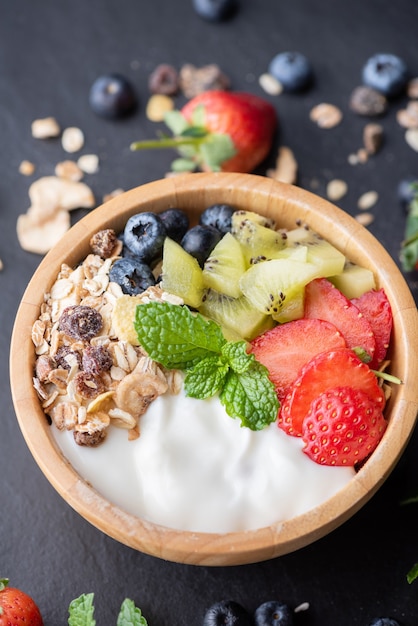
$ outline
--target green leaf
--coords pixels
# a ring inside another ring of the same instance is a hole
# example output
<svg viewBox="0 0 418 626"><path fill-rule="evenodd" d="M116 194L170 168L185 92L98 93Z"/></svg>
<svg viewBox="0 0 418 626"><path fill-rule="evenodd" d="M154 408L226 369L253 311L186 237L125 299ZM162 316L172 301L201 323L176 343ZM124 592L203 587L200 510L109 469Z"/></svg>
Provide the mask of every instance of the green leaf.
<svg viewBox="0 0 418 626"><path fill-rule="evenodd" d="M164 121L167 126L175 136L180 136L189 126L188 122L181 112L177 110L173 110L166 113L164 117Z"/></svg>
<svg viewBox="0 0 418 626"><path fill-rule="evenodd" d="M147 622L140 609L136 607L134 602L127 597L123 602L121 606L120 612L117 619L117 626L148 626Z"/></svg>
<svg viewBox="0 0 418 626"><path fill-rule="evenodd" d="M200 146L200 156L202 161L213 171L220 171L222 163L223 163L233 157L236 153L236 151L232 140L228 134L210 134Z"/></svg>
<svg viewBox="0 0 418 626"><path fill-rule="evenodd" d="M418 191L415 185L415 190L416 194L410 205L410 209L406 219L404 238L401 248L400 255L401 264L404 271L411 271L415 269L418 262Z"/></svg>
<svg viewBox="0 0 418 626"><path fill-rule="evenodd" d="M88 594L83 594L70 603L68 611L69 611L68 626L95 626L96 622L94 618L94 606L93 604L94 596L93 592Z"/></svg>
<svg viewBox="0 0 418 626"><path fill-rule="evenodd" d="M228 364L220 356L208 356L197 363L187 374L185 378L185 390L187 395L191 397L202 399L208 398L214 396L222 387L229 368Z"/></svg>
<svg viewBox="0 0 418 626"><path fill-rule="evenodd" d="M407 574L407 580L409 584L410 584L415 581L418 577L418 563L415 563L412 567Z"/></svg>
<svg viewBox="0 0 418 626"><path fill-rule="evenodd" d="M276 420L279 407L279 403L274 386L268 378L266 368L255 360L252 367L240 374L231 370L227 376L220 398L227 412L231 417L240 419L242 425L254 430L260 430Z"/></svg>
<svg viewBox="0 0 418 626"><path fill-rule="evenodd" d="M200 138L206 137L208 135L208 131L206 128L202 127L195 126L191 126L187 128L181 133L182 138L183 137L187 137Z"/></svg>
<svg viewBox="0 0 418 626"><path fill-rule="evenodd" d="M152 302L137 306L134 324L139 341L151 359L155 360L168 369L187 369L193 366L211 353L219 354L226 341L219 326L199 314L193 315L187 307L161 302Z"/></svg>
<svg viewBox="0 0 418 626"><path fill-rule="evenodd" d="M206 123L206 118L205 109L204 105L200 104L201 105L196 106L192 113L191 120L192 118L192 125L198 127L205 127Z"/></svg>
<svg viewBox="0 0 418 626"><path fill-rule="evenodd" d="M178 158L173 161L172 160L171 167L172 171L177 172L181 172L192 171L196 168L196 164L193 160L185 158Z"/></svg>
<svg viewBox="0 0 418 626"><path fill-rule="evenodd" d="M8 585L9 583L9 579L7 578L1 578L0 581L0 591L4 590Z"/></svg>
<svg viewBox="0 0 418 626"><path fill-rule="evenodd" d="M255 358L253 354L247 353L247 344L244 340L239 342L227 342L222 348L222 354L227 360L233 370L237 373L242 373L248 370L249 367L253 365Z"/></svg>

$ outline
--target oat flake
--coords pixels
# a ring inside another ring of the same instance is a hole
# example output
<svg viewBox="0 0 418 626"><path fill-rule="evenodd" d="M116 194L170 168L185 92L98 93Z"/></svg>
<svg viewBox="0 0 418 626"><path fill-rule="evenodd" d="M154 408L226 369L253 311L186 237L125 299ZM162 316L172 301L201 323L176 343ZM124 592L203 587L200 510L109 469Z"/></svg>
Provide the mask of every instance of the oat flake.
<svg viewBox="0 0 418 626"><path fill-rule="evenodd" d="M362 210L367 210L371 208L375 205L378 200L378 193L375 191L368 191L360 196L360 197L357 204L358 208Z"/></svg>
<svg viewBox="0 0 418 626"><path fill-rule="evenodd" d="M74 127L68 127L63 131L62 138L62 146L65 151L71 153L81 150L84 145L84 135L81 129Z"/></svg>
<svg viewBox="0 0 418 626"><path fill-rule="evenodd" d="M406 131L405 135L405 139L407 143L413 150L418 152L418 128L410 128Z"/></svg>
<svg viewBox="0 0 418 626"><path fill-rule="evenodd" d="M28 176L32 175L35 171L35 165L31 162L27 160L23 160L20 165L19 168L19 172L23 175Z"/></svg>
<svg viewBox="0 0 418 626"><path fill-rule="evenodd" d="M278 95L282 93L283 89L282 85L275 77L268 73L265 73L259 76L259 83L261 87L267 94L272 95Z"/></svg>
<svg viewBox="0 0 418 626"><path fill-rule="evenodd" d="M355 218L361 225L365 226L365 227L369 225L374 221L374 217L371 213L367 212L363 213L355 216Z"/></svg>
<svg viewBox="0 0 418 626"><path fill-rule="evenodd" d="M310 119L314 122L321 128L325 129L329 129L334 127L338 125L341 121L343 116L341 110L334 105L327 103L321 103L312 108L310 115Z"/></svg>
<svg viewBox="0 0 418 626"><path fill-rule="evenodd" d="M331 201L336 201L340 200L344 196L345 196L348 190L348 187L346 182L340 179L332 179L327 185L326 192L328 199L333 200Z"/></svg>

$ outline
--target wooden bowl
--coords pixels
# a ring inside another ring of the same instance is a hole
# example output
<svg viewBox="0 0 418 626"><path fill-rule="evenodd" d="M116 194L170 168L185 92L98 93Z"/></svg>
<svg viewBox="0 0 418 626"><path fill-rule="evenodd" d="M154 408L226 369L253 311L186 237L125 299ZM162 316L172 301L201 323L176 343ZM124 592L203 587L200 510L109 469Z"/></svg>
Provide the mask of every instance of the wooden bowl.
<svg viewBox="0 0 418 626"><path fill-rule="evenodd" d="M323 199L301 189L258 176L227 173L213 174L191 174L153 182L124 193L95 210L75 225L45 257L28 285L17 314L11 345L10 370L14 406L23 435L37 463L51 484L72 507L94 526L115 539L135 549L164 559L182 563L221 566L258 562L294 551L322 537L344 522L369 500L391 472L401 455L414 428L418 409L418 318L416 306L402 275L394 262L372 235L350 216ZM31 338L31 328L39 313L43 293L49 290L63 261L73 267L87 255L90 236L99 229L112 227L121 231L129 216L140 211L160 211L170 207L180 207L187 211L194 222L202 209L216 202L228 203L240 209L248 209L275 217L281 227L294 227L296 219L301 219L334 244L349 258L374 272L378 286L384 288L392 306L394 321L393 337L390 351L391 371L404 381L402 385L393 385L393 394L387 406L386 414L389 424L383 439L369 460L342 490L315 509L288 521L253 531L217 534L176 531L147 522L125 512L105 499L77 474L56 446L32 383L35 356Z"/></svg>

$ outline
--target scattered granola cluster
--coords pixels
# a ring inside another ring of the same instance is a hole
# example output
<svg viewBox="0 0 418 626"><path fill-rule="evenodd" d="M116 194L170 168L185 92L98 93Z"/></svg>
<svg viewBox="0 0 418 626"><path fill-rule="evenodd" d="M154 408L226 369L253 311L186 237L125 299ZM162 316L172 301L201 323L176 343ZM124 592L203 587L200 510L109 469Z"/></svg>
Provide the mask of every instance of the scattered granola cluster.
<svg viewBox="0 0 418 626"><path fill-rule="evenodd" d="M101 231L92 237L92 248L103 255L91 253L75 269L63 264L55 282L44 298L40 314L32 329L32 338L36 354L35 373L33 383L45 412L59 430L71 430L78 445L95 446L104 440L109 425L126 429L130 440L139 437L138 419L156 397L167 392L178 393L182 383L181 373L174 371L166 371L148 358L140 346L129 342L120 319L114 319L115 304L123 295L120 286L109 280L109 270L120 252L120 242L107 231ZM170 299L158 286L150 288L135 299L135 304ZM123 307L118 308L118 317L124 314Z"/></svg>

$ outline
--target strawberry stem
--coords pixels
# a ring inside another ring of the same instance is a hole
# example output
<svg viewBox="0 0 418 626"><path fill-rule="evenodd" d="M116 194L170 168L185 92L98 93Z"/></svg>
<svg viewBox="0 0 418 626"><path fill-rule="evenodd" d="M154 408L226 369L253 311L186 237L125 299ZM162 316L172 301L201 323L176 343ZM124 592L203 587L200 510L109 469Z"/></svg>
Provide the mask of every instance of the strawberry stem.
<svg viewBox="0 0 418 626"><path fill-rule="evenodd" d="M391 382L395 384L403 384L402 380L395 376L382 371L374 370L372 370L377 377L379 377L388 382Z"/></svg>
<svg viewBox="0 0 418 626"><path fill-rule="evenodd" d="M200 146L207 138L207 134L203 137L168 137L156 140L146 140L133 142L130 147L132 151L144 149L172 148L176 148L180 146Z"/></svg>

